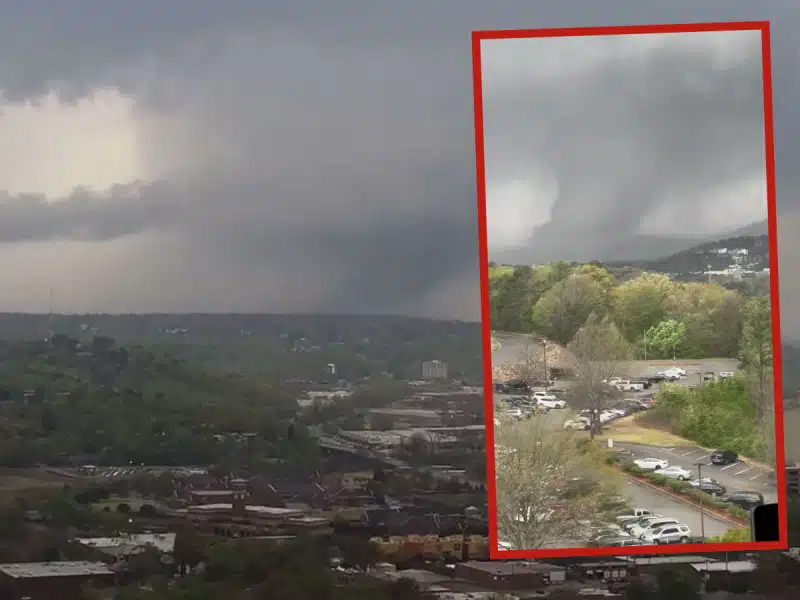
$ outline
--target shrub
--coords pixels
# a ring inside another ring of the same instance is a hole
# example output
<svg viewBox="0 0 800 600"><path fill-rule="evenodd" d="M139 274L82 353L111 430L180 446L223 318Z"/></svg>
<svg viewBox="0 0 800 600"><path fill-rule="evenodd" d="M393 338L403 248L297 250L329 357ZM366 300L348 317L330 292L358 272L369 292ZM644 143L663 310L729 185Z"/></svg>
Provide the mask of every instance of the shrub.
<svg viewBox="0 0 800 600"><path fill-rule="evenodd" d="M640 469L633 462L622 462L617 466L624 472L633 476L645 479L653 484L684 496L689 499L708 508L726 512L732 517L746 521L749 517L749 513L739 507L692 488L687 482L667 478L657 473Z"/></svg>

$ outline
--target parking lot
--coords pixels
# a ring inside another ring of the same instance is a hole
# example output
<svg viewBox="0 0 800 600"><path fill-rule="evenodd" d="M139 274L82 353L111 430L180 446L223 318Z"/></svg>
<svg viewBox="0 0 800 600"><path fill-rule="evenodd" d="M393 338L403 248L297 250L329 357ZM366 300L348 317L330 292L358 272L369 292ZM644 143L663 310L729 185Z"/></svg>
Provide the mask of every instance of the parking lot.
<svg viewBox="0 0 800 600"><path fill-rule="evenodd" d="M729 494L738 491L753 491L760 492L764 497L766 502L777 502L777 492L774 485L770 480L770 475L775 472L756 465L740 461L726 466L719 466L710 464L710 453L706 450L697 446L681 446L670 448L657 447L638 444L617 444L617 448L624 449L631 460L642 458L657 458L667 460L670 465L680 466L697 474L697 463L703 463L702 476L713 478L726 487Z"/></svg>
<svg viewBox="0 0 800 600"><path fill-rule="evenodd" d="M668 495L629 481L625 486L623 493L629 500L632 507L648 509L664 516L673 518L688 526L695 537L701 537L704 533L706 537L722 536L729 528L739 527L735 523L722 520L717 517L706 512L701 515L700 509L694 505L677 500Z"/></svg>

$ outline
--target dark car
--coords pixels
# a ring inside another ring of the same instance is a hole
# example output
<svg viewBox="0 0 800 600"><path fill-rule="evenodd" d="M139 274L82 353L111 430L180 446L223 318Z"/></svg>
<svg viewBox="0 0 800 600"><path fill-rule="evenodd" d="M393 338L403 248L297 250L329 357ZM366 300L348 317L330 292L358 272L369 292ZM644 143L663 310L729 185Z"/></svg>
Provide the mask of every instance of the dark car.
<svg viewBox="0 0 800 600"><path fill-rule="evenodd" d="M764 498L762 494L754 491L741 491L730 495L724 500L727 502L735 505L747 511L764 504Z"/></svg>
<svg viewBox="0 0 800 600"><path fill-rule="evenodd" d="M715 380L716 377L714 372L705 372L703 375L703 379L706 381L711 381Z"/></svg>
<svg viewBox="0 0 800 600"><path fill-rule="evenodd" d="M610 546L614 547L643 545L642 541L636 538L629 536L605 536L593 541L593 545L606 547Z"/></svg>
<svg viewBox="0 0 800 600"><path fill-rule="evenodd" d="M738 460L738 455L736 452L729 450L716 450L711 454L710 459L712 464L719 465L726 465L736 463Z"/></svg>
<svg viewBox="0 0 800 600"><path fill-rule="evenodd" d="M510 393L528 393L530 390L530 388L526 382L517 380L518 381L510 381L505 384L506 390Z"/></svg>
<svg viewBox="0 0 800 600"><path fill-rule="evenodd" d="M697 485L692 487L698 490L708 494L712 496L720 497L725 495L727 490L724 486L718 483L709 481L702 481Z"/></svg>
<svg viewBox="0 0 800 600"><path fill-rule="evenodd" d="M667 378L663 375L655 375L651 376L648 376L647 379L651 384L660 383L664 382Z"/></svg>

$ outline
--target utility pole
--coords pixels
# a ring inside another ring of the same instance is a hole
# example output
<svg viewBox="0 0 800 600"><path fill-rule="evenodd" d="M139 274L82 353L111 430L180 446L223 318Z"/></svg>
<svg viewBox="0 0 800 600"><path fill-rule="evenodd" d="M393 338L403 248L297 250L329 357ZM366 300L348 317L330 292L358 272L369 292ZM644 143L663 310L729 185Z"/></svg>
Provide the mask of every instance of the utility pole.
<svg viewBox="0 0 800 600"><path fill-rule="evenodd" d="M647 358L647 331L645 330L643 334L644 350L644 359L646 362Z"/></svg>
<svg viewBox="0 0 800 600"><path fill-rule="evenodd" d="M545 383L545 393L547 393L549 388L549 381L547 365L547 353L546 340L542 340L543 358L544 381Z"/></svg>
<svg viewBox="0 0 800 600"><path fill-rule="evenodd" d="M701 537L704 544L705 542L704 514L705 510L701 502L700 505L700 515L701 533ZM698 484L702 485L702 468L705 464L701 462L696 463L698 474Z"/></svg>

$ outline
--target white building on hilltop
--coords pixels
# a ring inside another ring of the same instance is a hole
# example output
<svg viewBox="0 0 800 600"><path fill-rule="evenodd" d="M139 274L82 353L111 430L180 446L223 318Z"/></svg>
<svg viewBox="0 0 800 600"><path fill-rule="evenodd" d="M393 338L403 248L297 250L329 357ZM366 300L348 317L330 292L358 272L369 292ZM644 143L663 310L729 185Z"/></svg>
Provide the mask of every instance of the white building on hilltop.
<svg viewBox="0 0 800 600"><path fill-rule="evenodd" d="M436 379L447 379L447 364L444 362L436 360L429 361L422 362L422 377L427 380Z"/></svg>

